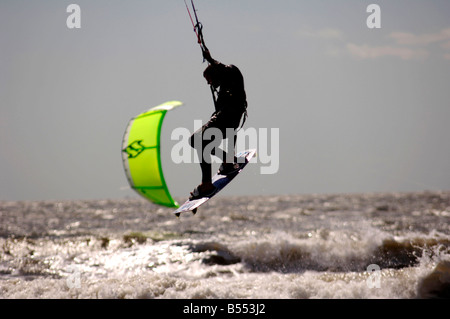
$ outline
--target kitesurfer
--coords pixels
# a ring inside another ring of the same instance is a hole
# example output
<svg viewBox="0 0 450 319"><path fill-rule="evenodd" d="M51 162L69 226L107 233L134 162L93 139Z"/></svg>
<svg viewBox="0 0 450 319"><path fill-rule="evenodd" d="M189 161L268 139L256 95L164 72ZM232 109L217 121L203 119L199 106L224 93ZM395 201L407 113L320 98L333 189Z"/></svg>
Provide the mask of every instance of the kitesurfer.
<svg viewBox="0 0 450 319"><path fill-rule="evenodd" d="M196 150L200 161L200 165L202 173L202 182L191 194L190 199L194 199L213 195L217 189L212 183L212 175L211 154L221 158L223 162L219 169L220 174L228 175L238 171L240 167L235 154L236 134L242 118L242 127L247 117L247 108L246 93L244 87L244 80L241 72L235 65L225 65L217 61L211 57L209 50L202 50L204 59L208 61L209 65L204 71L203 75L210 87L213 95L215 110L208 122L191 135L190 144ZM218 147L222 139L228 138L228 153ZM214 147L209 146L205 151L207 145L213 143Z"/></svg>

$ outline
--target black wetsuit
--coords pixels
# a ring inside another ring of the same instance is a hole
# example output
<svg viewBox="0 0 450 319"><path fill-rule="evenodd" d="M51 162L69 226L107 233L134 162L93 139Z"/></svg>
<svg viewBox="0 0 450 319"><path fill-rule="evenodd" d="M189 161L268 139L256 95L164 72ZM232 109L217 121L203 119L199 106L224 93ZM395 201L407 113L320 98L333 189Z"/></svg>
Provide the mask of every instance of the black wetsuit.
<svg viewBox="0 0 450 319"><path fill-rule="evenodd" d="M244 87L244 79L239 69L233 65L225 65L215 61L215 67L219 68L220 76L220 86L215 99L215 111L212 115L209 121L193 134L190 139L190 145L197 150L200 162L202 173L202 182L211 182L211 155L215 155L222 159L225 162L235 161L234 152L234 147L236 143L236 134L243 115L245 121L247 114L246 110L247 106L246 95ZM228 137L228 154L224 151L218 148L221 140ZM213 142L212 154L205 154L205 147ZM205 137L205 132L211 128L216 128L208 133ZM216 138L219 130L221 134L221 138ZM214 151L219 150L219 155Z"/></svg>

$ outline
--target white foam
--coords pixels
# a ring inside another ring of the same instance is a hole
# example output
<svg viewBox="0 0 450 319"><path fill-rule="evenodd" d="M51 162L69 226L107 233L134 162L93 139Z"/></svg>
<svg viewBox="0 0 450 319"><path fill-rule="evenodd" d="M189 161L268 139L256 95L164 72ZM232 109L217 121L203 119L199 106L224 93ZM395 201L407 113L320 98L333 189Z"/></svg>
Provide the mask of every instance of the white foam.
<svg viewBox="0 0 450 319"><path fill-rule="evenodd" d="M252 230L232 237L222 234L215 239L220 245L207 245L211 250L194 251L191 247L204 243L199 239L168 240L128 245L120 238L110 238L107 248L103 248L101 239L95 237L52 240L47 239L25 240L0 239L0 246L10 253L4 255L0 261L4 275L0 276L0 297L5 298L269 298L412 298L424 296L440 281L439 272L434 268L450 259L448 246L436 245L421 257L416 265L399 269L379 269L379 286L372 285L373 274L366 271L373 252L389 238L398 242L412 240L417 237L424 241L449 239L447 235L435 232L428 234L407 232L395 237L374 227L368 222L347 220L339 225L330 225L325 222L319 227L312 230L286 233L279 231L256 232ZM242 261L229 265L212 265L201 262L206 258L218 252L213 251L216 246L220 249L227 248ZM27 264L36 266L36 273L23 274ZM10 268L17 269L8 275ZM431 274L433 279L427 280Z"/></svg>
<svg viewBox="0 0 450 319"><path fill-rule="evenodd" d="M267 234L249 241L239 242L233 245L233 251L249 264L256 265L263 271L265 265L269 269L276 269L284 266L286 271L319 270L327 269L342 270L366 268L369 264L364 264L373 251L381 245L382 241L390 235L368 225L362 225L358 228L340 228L332 229L322 228L295 235L281 232Z"/></svg>

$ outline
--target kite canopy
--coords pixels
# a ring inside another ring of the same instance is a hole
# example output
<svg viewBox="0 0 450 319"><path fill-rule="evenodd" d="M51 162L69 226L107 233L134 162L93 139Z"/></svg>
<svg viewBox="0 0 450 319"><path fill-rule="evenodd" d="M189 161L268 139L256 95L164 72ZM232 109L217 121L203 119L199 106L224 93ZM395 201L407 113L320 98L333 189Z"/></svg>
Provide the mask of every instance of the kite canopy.
<svg viewBox="0 0 450 319"><path fill-rule="evenodd" d="M178 203L171 196L165 181L162 169L160 151L160 138L161 128L166 112L184 104L179 101L170 101L152 108L145 112L130 120L124 135L122 154L124 169L131 187L138 193L147 199L157 204L169 207L178 207Z"/></svg>

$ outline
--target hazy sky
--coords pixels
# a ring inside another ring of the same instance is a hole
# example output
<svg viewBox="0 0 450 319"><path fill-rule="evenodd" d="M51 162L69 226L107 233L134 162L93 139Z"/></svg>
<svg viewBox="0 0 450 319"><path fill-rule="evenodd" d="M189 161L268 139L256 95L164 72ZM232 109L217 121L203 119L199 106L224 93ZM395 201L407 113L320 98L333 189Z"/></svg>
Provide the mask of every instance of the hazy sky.
<svg viewBox="0 0 450 319"><path fill-rule="evenodd" d="M244 75L249 105L249 117L244 128L279 129L278 154L271 159L280 161L276 174L261 174L261 161L252 164L222 193L230 195L246 194L331 193L442 190L450 190L450 0L401 0L393 1L327 0L263 1L259 0L197 0L196 4L207 44L213 56L224 63L237 65ZM213 110L211 95L202 74L205 67L183 0L159 1L145 0L41 1L0 0L0 200L89 199L121 198L135 195L129 187L123 170L121 154L122 138L129 119L149 108L172 99L183 101L185 105L167 114L162 135L163 168L169 188L174 196L185 197L200 181L199 164L174 164L170 155L175 142L170 139L173 130L182 127L193 130L195 120L207 121ZM65 11L72 2L81 7L81 29L68 29L66 22L69 14ZM370 3L377 3L381 10L381 28L368 29L366 21L370 14L365 11Z"/></svg>

